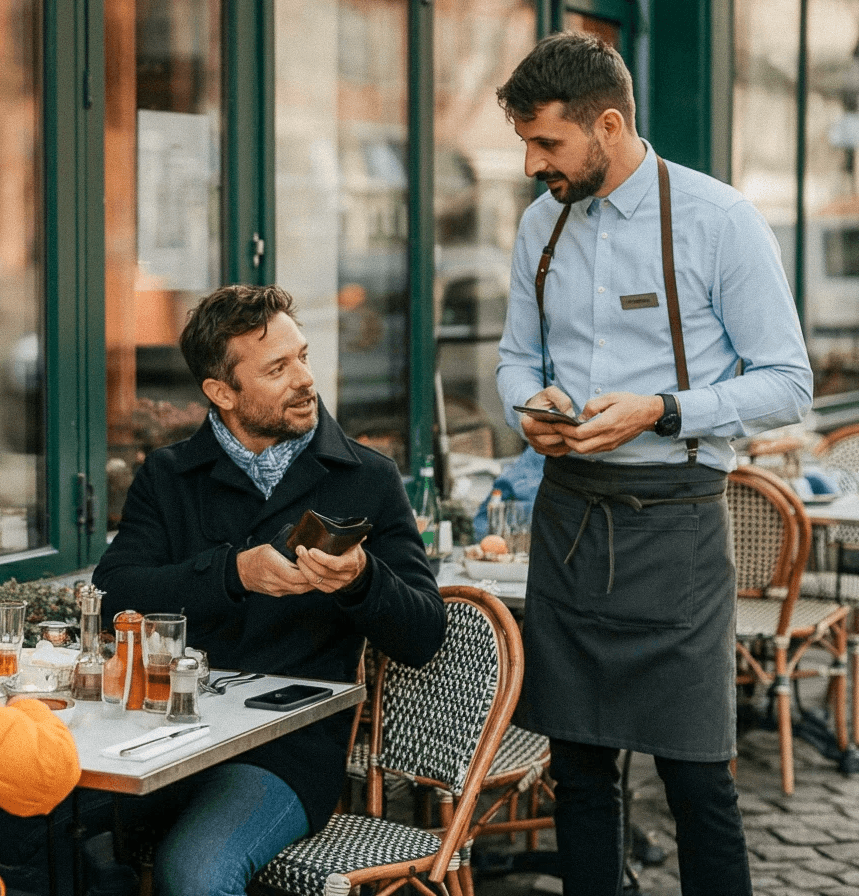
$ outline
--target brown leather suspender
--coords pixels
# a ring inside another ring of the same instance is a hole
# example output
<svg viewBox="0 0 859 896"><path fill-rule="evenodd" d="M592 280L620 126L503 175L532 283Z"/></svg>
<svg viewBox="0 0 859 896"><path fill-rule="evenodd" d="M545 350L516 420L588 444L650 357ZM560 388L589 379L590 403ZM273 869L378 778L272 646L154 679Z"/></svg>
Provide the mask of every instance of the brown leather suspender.
<svg viewBox="0 0 859 896"><path fill-rule="evenodd" d="M657 163L659 187L662 260L666 294L666 300L671 332L678 386L681 391L690 389L677 290L673 246L669 177L666 164L658 154L656 158ZM698 450L698 438L686 439L687 453L687 462L691 465L696 462Z"/></svg>
<svg viewBox="0 0 859 896"><path fill-rule="evenodd" d="M552 232L549 242L544 249L539 262L535 280L535 289L540 321L541 350L542 360L543 386L544 390L548 385L546 359L544 306L543 301L545 280L554 252L556 244L569 214L571 205L565 204Z"/></svg>
<svg viewBox="0 0 859 896"><path fill-rule="evenodd" d="M690 389L676 284L671 220L670 189L667 167L662 158L656 155L659 187L662 260L668 313L679 389L683 391ZM544 303L543 298L545 280L557 242L570 210L570 205L565 205L557 221L549 241L541 256L535 279L535 290L540 319L540 327L544 389L548 384L546 362ZM688 464L693 464L697 461L698 439L686 439Z"/></svg>

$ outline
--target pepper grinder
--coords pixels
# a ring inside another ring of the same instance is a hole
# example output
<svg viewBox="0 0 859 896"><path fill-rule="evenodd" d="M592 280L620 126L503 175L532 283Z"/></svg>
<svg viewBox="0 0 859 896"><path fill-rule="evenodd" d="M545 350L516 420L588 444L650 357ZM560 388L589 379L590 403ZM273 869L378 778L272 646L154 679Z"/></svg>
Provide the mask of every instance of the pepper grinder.
<svg viewBox="0 0 859 896"><path fill-rule="evenodd" d="M81 611L81 650L73 670L71 692L74 699L85 701L100 701L102 694L102 683L104 659L101 655L99 641L101 600L104 593L92 585L83 585L78 592Z"/></svg>
<svg viewBox="0 0 859 896"><path fill-rule="evenodd" d="M197 702L199 666L197 660L192 657L181 656L173 659L170 664L170 696L166 718L167 722L180 723L198 722L201 718Z"/></svg>

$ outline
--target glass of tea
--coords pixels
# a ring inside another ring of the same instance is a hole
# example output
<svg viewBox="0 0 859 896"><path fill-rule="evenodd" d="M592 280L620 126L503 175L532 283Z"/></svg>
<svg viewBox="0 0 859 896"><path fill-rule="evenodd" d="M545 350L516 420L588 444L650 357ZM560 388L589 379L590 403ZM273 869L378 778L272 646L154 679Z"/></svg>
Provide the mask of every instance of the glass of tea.
<svg viewBox="0 0 859 896"><path fill-rule="evenodd" d="M19 670L20 657L23 641L26 602L14 600L0 601L0 684L14 684Z"/></svg>
<svg viewBox="0 0 859 896"><path fill-rule="evenodd" d="M186 644L186 616L179 614L157 613L144 615L142 630L142 648L144 672L144 698L143 709L151 712L166 713L170 695L170 663L174 658L183 656Z"/></svg>

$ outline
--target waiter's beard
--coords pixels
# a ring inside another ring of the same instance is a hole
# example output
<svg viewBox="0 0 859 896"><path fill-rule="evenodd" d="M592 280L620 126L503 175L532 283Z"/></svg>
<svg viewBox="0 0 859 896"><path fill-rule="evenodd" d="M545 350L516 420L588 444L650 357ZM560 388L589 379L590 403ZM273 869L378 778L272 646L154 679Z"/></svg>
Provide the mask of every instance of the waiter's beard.
<svg viewBox="0 0 859 896"><path fill-rule="evenodd" d="M592 135L588 145L588 154L575 180L557 171L547 172L540 172L536 175L537 179L547 183L553 198L564 204L571 204L595 195L604 184L610 162L609 158L596 137Z"/></svg>

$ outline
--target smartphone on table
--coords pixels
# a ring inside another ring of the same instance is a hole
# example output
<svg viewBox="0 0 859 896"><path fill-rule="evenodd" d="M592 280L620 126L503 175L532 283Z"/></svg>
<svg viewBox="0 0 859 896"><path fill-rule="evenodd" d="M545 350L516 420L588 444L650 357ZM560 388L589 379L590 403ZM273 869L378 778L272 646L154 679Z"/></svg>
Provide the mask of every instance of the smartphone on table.
<svg viewBox="0 0 859 896"><path fill-rule="evenodd" d="M542 408L523 406L514 406L513 410L527 415L539 421L552 424L561 423L577 426L584 422L578 417L571 416L562 412L556 408Z"/></svg>
<svg viewBox="0 0 859 896"><path fill-rule="evenodd" d="M333 689L321 686L301 684L294 684L285 686L263 694L245 699L244 704L248 707L265 709L283 712L291 711L318 701L333 694Z"/></svg>

